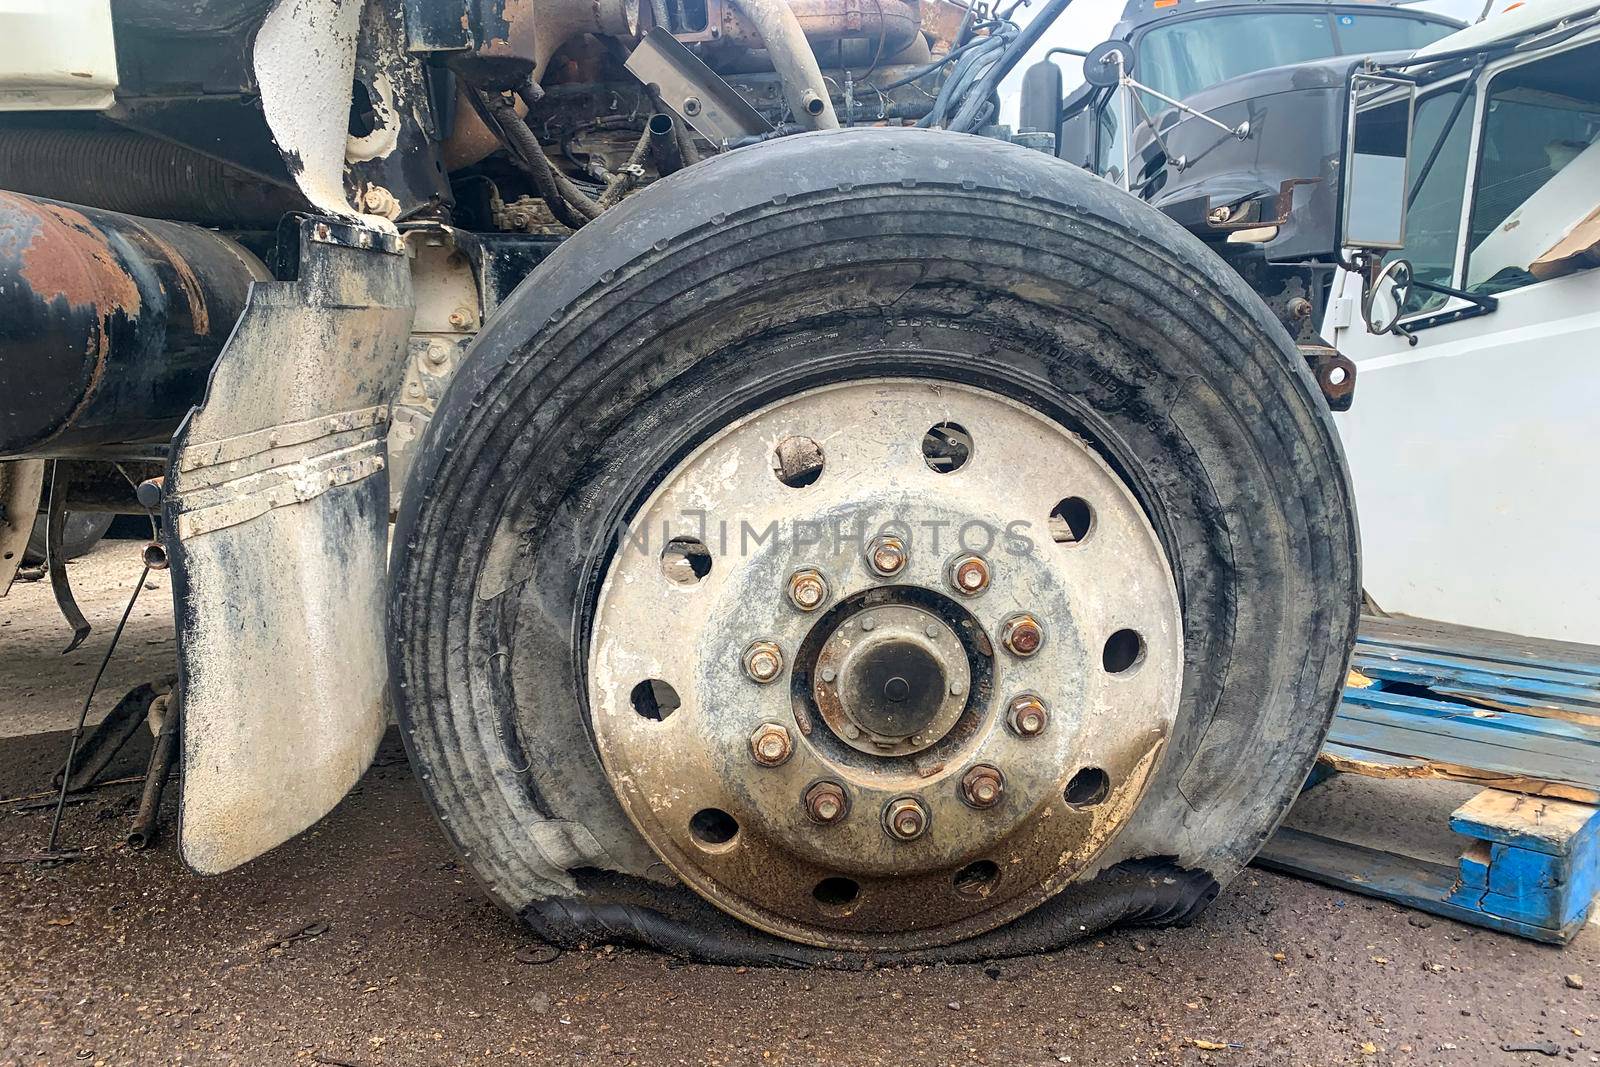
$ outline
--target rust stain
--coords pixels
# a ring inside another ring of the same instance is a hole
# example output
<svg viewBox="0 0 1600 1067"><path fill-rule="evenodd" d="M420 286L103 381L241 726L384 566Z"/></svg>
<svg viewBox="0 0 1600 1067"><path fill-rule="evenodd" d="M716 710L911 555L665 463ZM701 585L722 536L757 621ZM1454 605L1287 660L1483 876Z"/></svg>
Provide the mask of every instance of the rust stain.
<svg viewBox="0 0 1600 1067"><path fill-rule="evenodd" d="M30 240L19 250L19 274L40 301L48 304L61 297L72 307L97 306L103 319L118 310L134 318L142 305L136 282L117 261L103 234L80 212L64 206L31 201L23 197L5 196L13 212L33 217L37 225Z"/></svg>

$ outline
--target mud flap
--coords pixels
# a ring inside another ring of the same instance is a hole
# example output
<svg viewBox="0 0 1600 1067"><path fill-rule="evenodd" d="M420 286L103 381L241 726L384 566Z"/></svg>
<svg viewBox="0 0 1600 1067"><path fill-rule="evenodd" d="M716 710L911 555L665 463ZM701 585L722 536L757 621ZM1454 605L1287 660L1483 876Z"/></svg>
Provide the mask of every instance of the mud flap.
<svg viewBox="0 0 1600 1067"><path fill-rule="evenodd" d="M398 237L330 220L305 220L301 225L298 281L255 284L244 312L212 372L205 401L190 413L174 441L163 501L176 611L183 699L180 847L183 858L198 873L217 873L239 866L303 831L333 808L369 766L389 716L384 611L389 497L386 447L390 391L401 375L412 316L411 281Z"/></svg>
<svg viewBox="0 0 1600 1067"><path fill-rule="evenodd" d="M19 460L10 462L0 462L0 598L6 595L20 565L35 521L43 491L45 460Z"/></svg>

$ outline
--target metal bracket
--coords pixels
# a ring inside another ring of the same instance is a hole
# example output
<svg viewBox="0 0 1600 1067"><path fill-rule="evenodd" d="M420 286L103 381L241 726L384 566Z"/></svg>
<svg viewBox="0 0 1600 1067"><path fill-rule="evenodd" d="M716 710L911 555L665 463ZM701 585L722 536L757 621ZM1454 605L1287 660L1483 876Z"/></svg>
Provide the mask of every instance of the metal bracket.
<svg viewBox="0 0 1600 1067"><path fill-rule="evenodd" d="M769 132L773 127L724 80L662 28L653 27L631 54L625 65L627 69L660 96L663 104L671 109L700 134L718 145Z"/></svg>
<svg viewBox="0 0 1600 1067"><path fill-rule="evenodd" d="M45 460L16 460L0 463L0 598L6 595L21 563L42 498L45 473Z"/></svg>

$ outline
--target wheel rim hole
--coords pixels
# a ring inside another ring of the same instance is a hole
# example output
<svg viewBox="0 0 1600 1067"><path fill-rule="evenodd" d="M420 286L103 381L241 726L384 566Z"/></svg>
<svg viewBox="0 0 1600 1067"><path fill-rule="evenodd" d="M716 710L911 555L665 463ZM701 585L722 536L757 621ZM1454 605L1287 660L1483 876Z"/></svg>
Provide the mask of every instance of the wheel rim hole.
<svg viewBox="0 0 1600 1067"><path fill-rule="evenodd" d="M1053 541L1060 544L1080 543L1088 537L1094 522L1094 511L1085 499L1073 496L1061 500L1050 513L1048 524Z"/></svg>
<svg viewBox="0 0 1600 1067"><path fill-rule="evenodd" d="M1088 767L1078 771L1069 782L1064 793L1065 800L1071 806L1078 808L1094 807L1104 801L1109 792L1110 786L1109 777L1105 771L1096 767Z"/></svg>
<svg viewBox="0 0 1600 1067"><path fill-rule="evenodd" d="M659 679L648 679L638 683L631 692L630 698L633 709L640 717L654 721L663 721L675 712L681 705L681 700L673 687L668 683Z"/></svg>
<svg viewBox="0 0 1600 1067"><path fill-rule="evenodd" d="M802 488L814 484L822 475L825 463L821 447L814 439L801 436L788 436L779 441L773 455L774 472L779 481L789 488Z"/></svg>
<svg viewBox="0 0 1600 1067"><path fill-rule="evenodd" d="M922 452L928 467L937 473L945 474L952 473L962 468L970 458L974 440L964 427L955 422L942 422L931 427L925 432L922 443Z"/></svg>
<svg viewBox="0 0 1600 1067"><path fill-rule="evenodd" d="M1108 638L1104 646L1102 660L1105 671L1114 674L1124 673L1134 668L1143 660L1145 653L1145 643L1141 635L1135 630L1125 628L1117 631Z"/></svg>
<svg viewBox="0 0 1600 1067"><path fill-rule="evenodd" d="M706 545L698 539L685 537L671 539L663 549L661 560L662 573L672 582L679 585L693 585L704 579L712 570L712 557Z"/></svg>
<svg viewBox="0 0 1600 1067"><path fill-rule="evenodd" d="M690 819L690 832L694 839L702 845L715 847L727 845L732 842L739 832L739 823L730 813L718 808L705 808L695 813Z"/></svg>
<svg viewBox="0 0 1600 1067"><path fill-rule="evenodd" d="M824 909L836 911L847 909L856 902L860 891L860 886L855 880L844 877L835 876L822 879L813 888L813 898Z"/></svg>
<svg viewBox="0 0 1600 1067"><path fill-rule="evenodd" d="M965 896L982 897L989 895L998 880L1000 871L996 863L989 860L978 860L961 868L954 874L953 883L955 890Z"/></svg>

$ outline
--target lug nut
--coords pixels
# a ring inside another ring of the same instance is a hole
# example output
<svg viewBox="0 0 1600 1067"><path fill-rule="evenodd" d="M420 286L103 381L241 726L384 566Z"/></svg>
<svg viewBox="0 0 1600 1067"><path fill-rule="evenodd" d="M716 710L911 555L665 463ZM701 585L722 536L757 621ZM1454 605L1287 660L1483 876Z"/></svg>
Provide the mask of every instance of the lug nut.
<svg viewBox="0 0 1600 1067"><path fill-rule="evenodd" d="M921 801L913 797L902 797L890 802L884 810L884 825L887 832L896 839L906 841L914 840L926 831L929 821L929 812Z"/></svg>
<svg viewBox="0 0 1600 1067"><path fill-rule="evenodd" d="M828 590L826 581L819 571L812 568L804 568L794 572L789 579L788 594L790 602L798 609L805 612L813 611L822 606L826 599Z"/></svg>
<svg viewBox="0 0 1600 1067"><path fill-rule="evenodd" d="M1044 637L1042 627L1031 615L1021 614L1010 617L1004 622L1002 630L1002 643L1013 655L1024 658L1034 655L1042 645Z"/></svg>
<svg viewBox="0 0 1600 1067"><path fill-rule="evenodd" d="M866 559L871 570L880 577L890 577L902 570L908 559L905 545L900 537L890 534L878 534L867 544Z"/></svg>
<svg viewBox="0 0 1600 1067"><path fill-rule="evenodd" d="M771 767L779 766L789 759L793 748L791 736L784 726L774 723L764 723L752 735L750 742L753 758L760 765Z"/></svg>
<svg viewBox="0 0 1600 1067"><path fill-rule="evenodd" d="M847 814L848 802L843 788L835 782L823 781L812 785L805 794L804 799L805 808L810 818L821 824L831 824L839 821Z"/></svg>
<svg viewBox="0 0 1600 1067"><path fill-rule="evenodd" d="M752 642L743 653L743 666L746 673L751 679L761 684L767 684L777 679L783 670L783 655L778 645L772 641L758 640Z"/></svg>
<svg viewBox="0 0 1600 1067"><path fill-rule="evenodd" d="M989 808L1000 801L1003 791L1003 779L998 769L992 766L980 764L973 767L964 775L961 781L962 796L966 803L975 808Z"/></svg>
<svg viewBox="0 0 1600 1067"><path fill-rule="evenodd" d="M1031 694L1015 698L1009 705L1007 717L1007 724L1013 732L1022 737L1033 737L1042 733L1048 722L1048 711L1041 699Z"/></svg>
<svg viewBox="0 0 1600 1067"><path fill-rule="evenodd" d="M952 561L949 571L949 580L958 593L965 596L977 596L986 591L990 583L990 571L985 560L975 555L963 555Z"/></svg>

